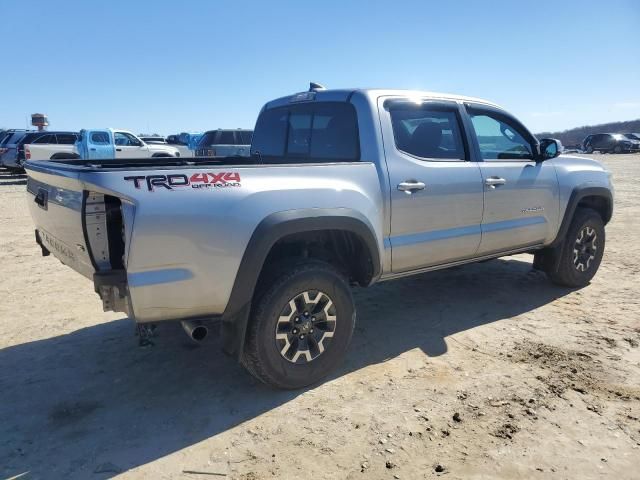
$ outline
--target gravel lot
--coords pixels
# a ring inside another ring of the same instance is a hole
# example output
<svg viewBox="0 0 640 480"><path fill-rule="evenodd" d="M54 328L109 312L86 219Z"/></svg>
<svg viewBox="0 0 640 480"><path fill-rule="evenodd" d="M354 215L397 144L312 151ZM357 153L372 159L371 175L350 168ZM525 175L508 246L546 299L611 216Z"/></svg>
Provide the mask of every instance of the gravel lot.
<svg viewBox="0 0 640 480"><path fill-rule="evenodd" d="M522 255L400 280L357 291L358 324L345 366L324 384L299 392L276 392L255 382L236 362L222 354L214 337L199 347L190 343L178 325L162 325L154 347L138 348L132 322L118 314L104 314L92 284L51 257L41 258L25 203L25 176L0 175L0 478L57 479L147 478L156 479L253 479L280 478L378 479L465 478L637 478L640 467L640 189L640 155L596 155L613 170L617 196L613 220L607 228L607 248L601 269L590 286L576 292L551 285L542 274L531 270L531 256Z"/></svg>

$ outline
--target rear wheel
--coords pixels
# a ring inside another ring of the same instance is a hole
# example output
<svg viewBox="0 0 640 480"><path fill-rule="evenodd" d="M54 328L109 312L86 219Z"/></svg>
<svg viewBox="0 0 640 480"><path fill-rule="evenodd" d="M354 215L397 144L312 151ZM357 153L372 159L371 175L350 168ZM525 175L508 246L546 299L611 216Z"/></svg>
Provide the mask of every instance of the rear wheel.
<svg viewBox="0 0 640 480"><path fill-rule="evenodd" d="M297 264L275 278L257 299L252 311L242 362L249 372L261 381L277 388L292 389L300 388L317 382L324 377L341 362L348 348L355 324L355 309L350 289L344 276L330 265L320 261L307 261Z"/></svg>
<svg viewBox="0 0 640 480"><path fill-rule="evenodd" d="M585 152L590 154L595 152L594 151L594 150L592 146L590 145L588 145L585 151L587 151Z"/></svg>
<svg viewBox="0 0 640 480"><path fill-rule="evenodd" d="M561 253L556 271L547 272L553 282L564 286L575 287L582 287L587 285L597 272L603 256L605 245L605 232L603 220L595 210L585 208L577 210L561 247Z"/></svg>

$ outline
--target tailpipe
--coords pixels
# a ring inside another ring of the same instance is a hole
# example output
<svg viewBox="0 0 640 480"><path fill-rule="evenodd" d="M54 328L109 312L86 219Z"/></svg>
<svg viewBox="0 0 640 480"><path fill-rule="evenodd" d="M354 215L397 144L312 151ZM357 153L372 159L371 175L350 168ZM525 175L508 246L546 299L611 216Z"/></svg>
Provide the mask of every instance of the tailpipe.
<svg viewBox="0 0 640 480"><path fill-rule="evenodd" d="M186 320L181 322L182 327L186 333L193 341L198 342L204 340L208 333L208 328L202 322L198 321L192 321Z"/></svg>

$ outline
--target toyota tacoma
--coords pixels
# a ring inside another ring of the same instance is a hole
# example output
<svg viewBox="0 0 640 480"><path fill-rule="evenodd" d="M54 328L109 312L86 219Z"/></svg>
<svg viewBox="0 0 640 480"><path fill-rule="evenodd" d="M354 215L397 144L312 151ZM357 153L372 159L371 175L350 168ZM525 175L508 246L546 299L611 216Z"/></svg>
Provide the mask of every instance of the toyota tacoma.
<svg viewBox="0 0 640 480"><path fill-rule="evenodd" d="M523 252L534 254L533 267L546 273L553 282L573 288L587 285L600 267L605 245L605 226L613 214L613 190L609 172L596 160L561 155L559 141L535 138L520 121L495 104L475 98L419 91L359 89L329 90L312 83L310 90L267 102L257 118L249 156L191 158L27 161L29 206L35 225L35 237L44 255L51 254L92 281L105 309L124 312L144 331L157 322L179 320L194 339L203 338L212 319L218 319L223 350L237 358L256 378L279 388L298 388L317 382L341 362L350 342L357 315L350 286L366 287L381 281Z"/></svg>

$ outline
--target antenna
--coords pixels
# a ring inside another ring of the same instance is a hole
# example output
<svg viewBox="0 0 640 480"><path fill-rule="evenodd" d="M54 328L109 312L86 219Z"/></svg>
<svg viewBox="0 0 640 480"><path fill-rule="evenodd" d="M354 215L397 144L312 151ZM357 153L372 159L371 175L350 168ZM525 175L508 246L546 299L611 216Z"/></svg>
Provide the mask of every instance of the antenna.
<svg viewBox="0 0 640 480"><path fill-rule="evenodd" d="M310 82L309 92L315 91L326 90L326 87L318 83L314 82Z"/></svg>

